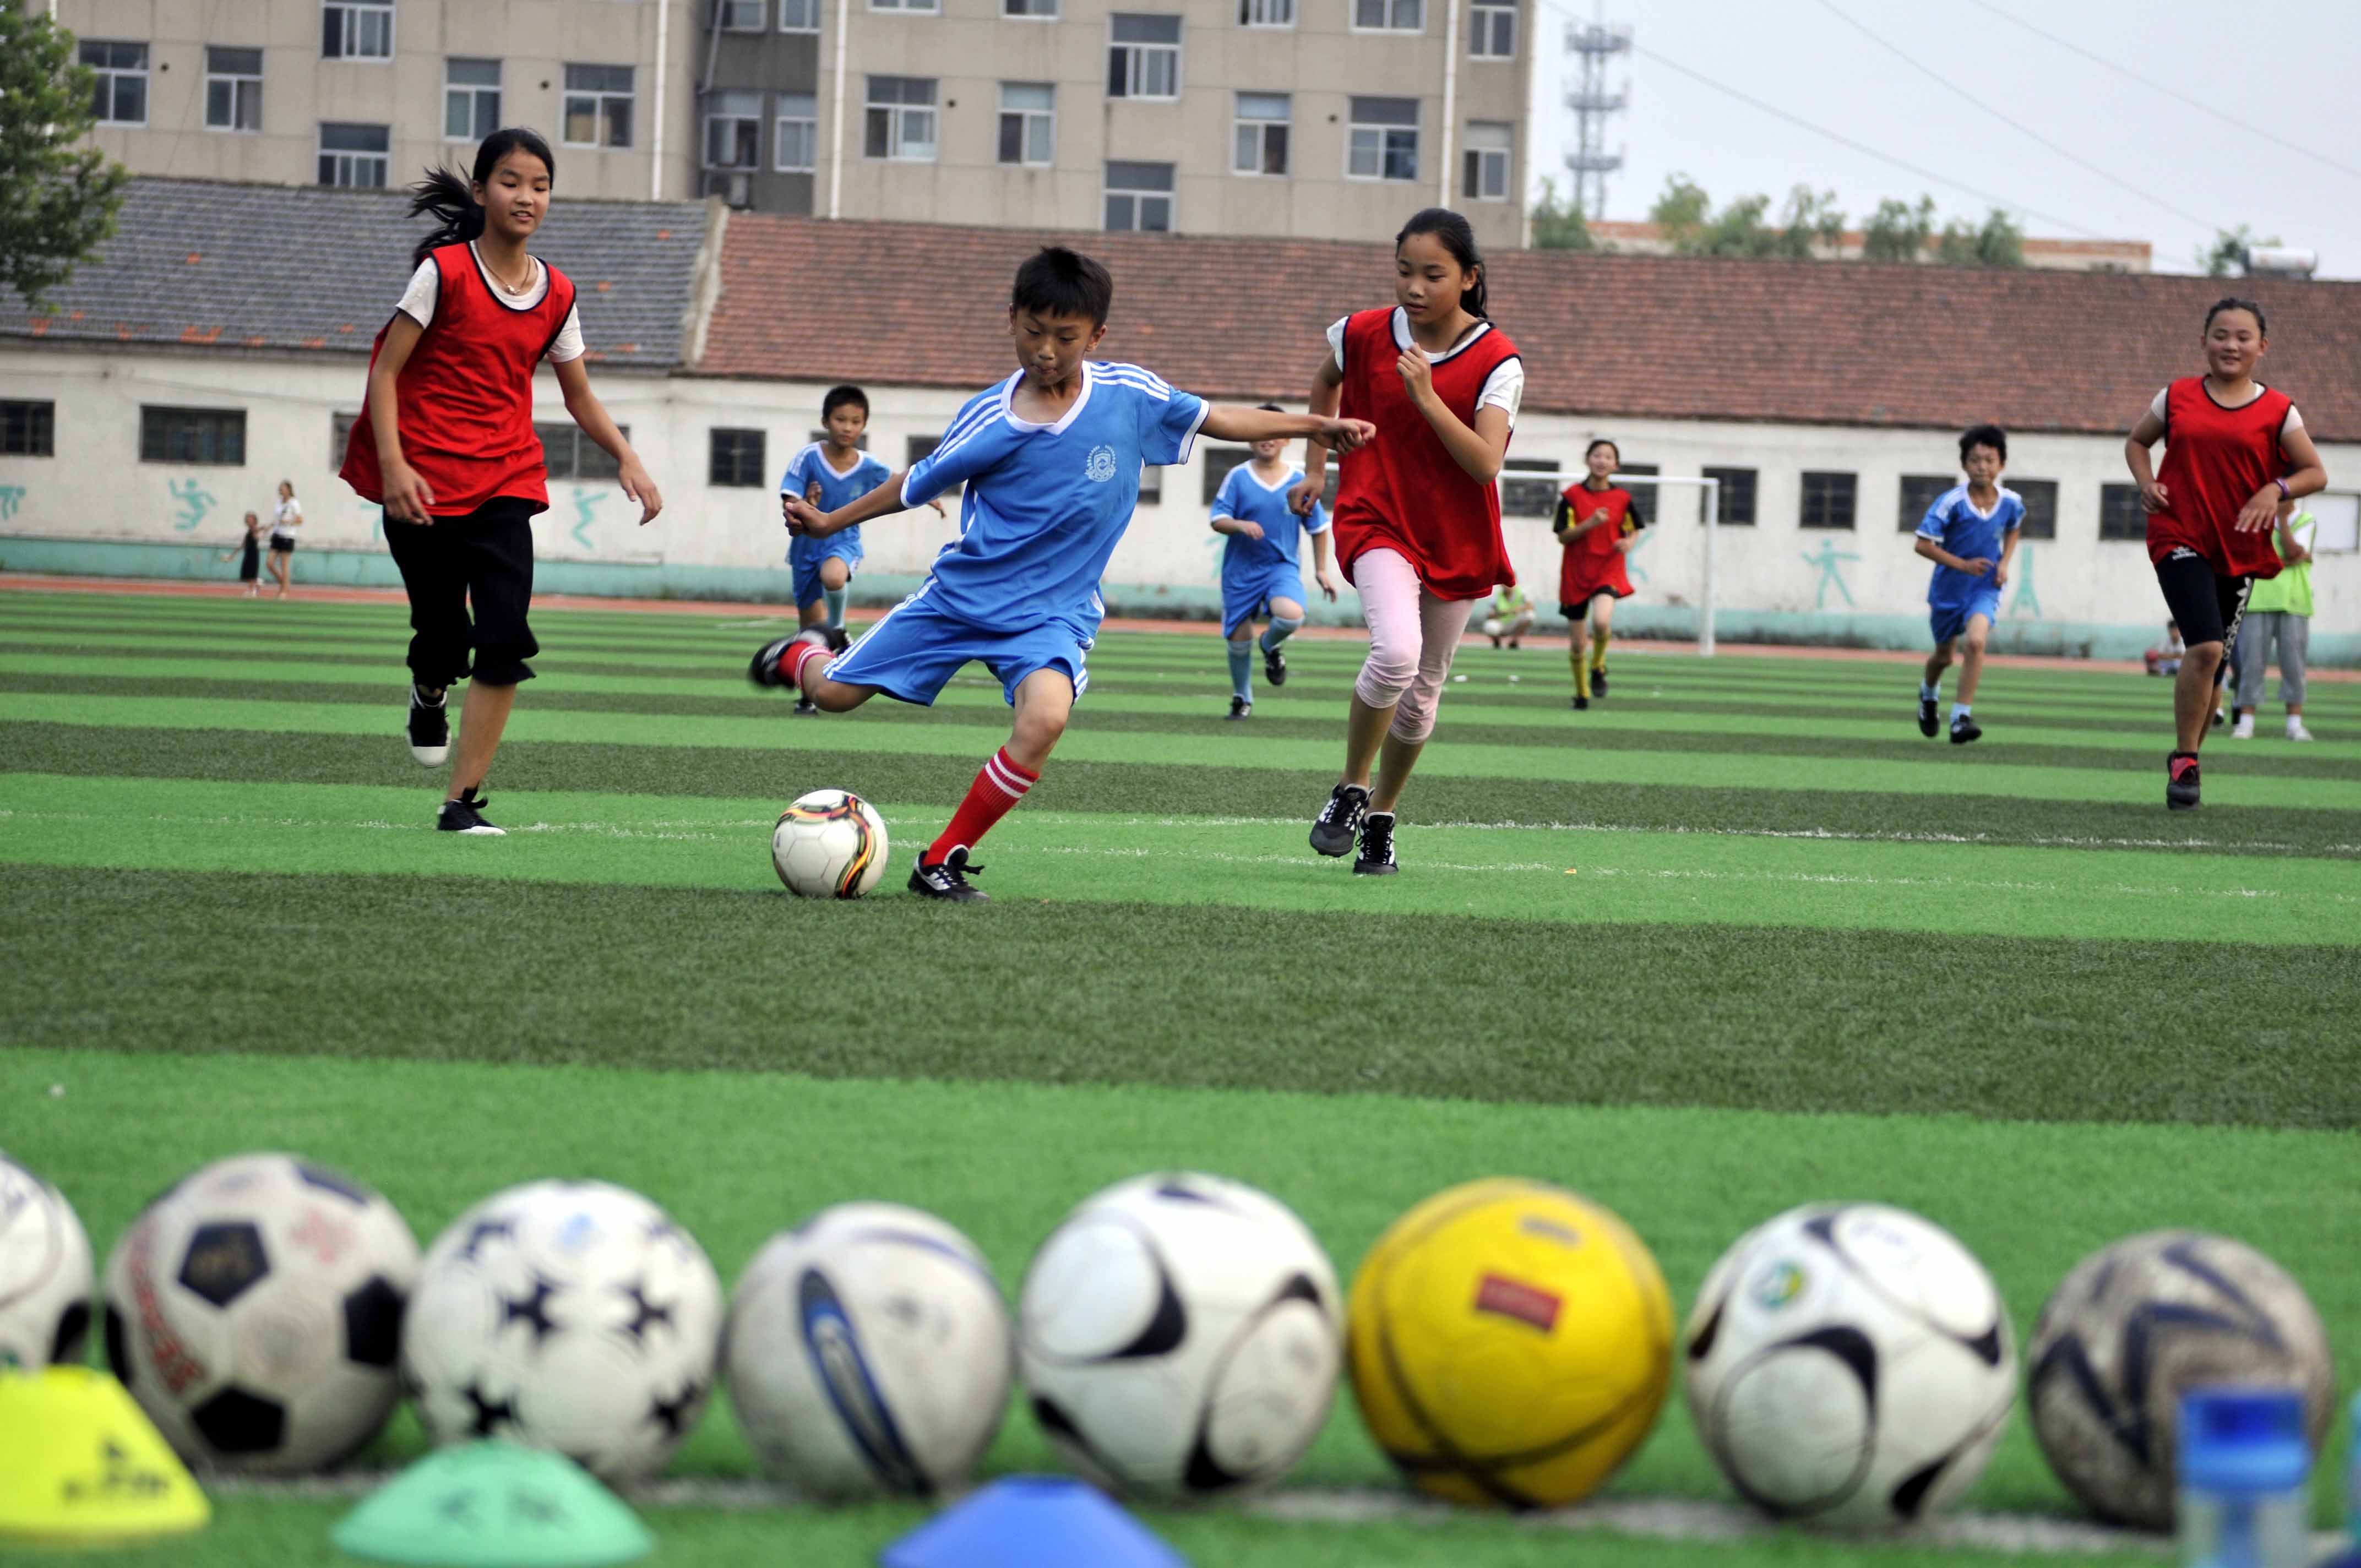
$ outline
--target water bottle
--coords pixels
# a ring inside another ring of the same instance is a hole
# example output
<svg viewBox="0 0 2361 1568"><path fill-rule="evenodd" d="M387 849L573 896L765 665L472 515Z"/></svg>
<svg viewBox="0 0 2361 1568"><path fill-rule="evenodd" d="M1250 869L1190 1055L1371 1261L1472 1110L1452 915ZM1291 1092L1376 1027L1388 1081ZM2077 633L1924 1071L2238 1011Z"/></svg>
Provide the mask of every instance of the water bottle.
<svg viewBox="0 0 2361 1568"><path fill-rule="evenodd" d="M2179 1418L2179 1530L2182 1568L2307 1568L2310 1454L2301 1393L2289 1388L2211 1387L2190 1391L2180 1400Z"/></svg>
<svg viewBox="0 0 2361 1568"><path fill-rule="evenodd" d="M2349 1455L2346 1523L2350 1537L2345 1551L2330 1560L2321 1568L2361 1568L2361 1398L2356 1398L2353 1409L2353 1420L2356 1434Z"/></svg>

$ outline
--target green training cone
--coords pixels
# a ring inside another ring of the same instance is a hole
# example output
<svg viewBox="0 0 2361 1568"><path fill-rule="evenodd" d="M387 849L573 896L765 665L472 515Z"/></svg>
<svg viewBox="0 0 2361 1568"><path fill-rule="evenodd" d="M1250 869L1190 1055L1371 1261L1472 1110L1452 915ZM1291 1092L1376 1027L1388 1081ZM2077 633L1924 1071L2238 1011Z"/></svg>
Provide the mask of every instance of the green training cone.
<svg viewBox="0 0 2361 1568"><path fill-rule="evenodd" d="M423 1459L365 1499L338 1523L332 1535L337 1547L355 1556L383 1562L451 1568L591 1568L635 1561L653 1549L653 1538L634 1513L575 1462L557 1454L494 1440L447 1448Z"/></svg>

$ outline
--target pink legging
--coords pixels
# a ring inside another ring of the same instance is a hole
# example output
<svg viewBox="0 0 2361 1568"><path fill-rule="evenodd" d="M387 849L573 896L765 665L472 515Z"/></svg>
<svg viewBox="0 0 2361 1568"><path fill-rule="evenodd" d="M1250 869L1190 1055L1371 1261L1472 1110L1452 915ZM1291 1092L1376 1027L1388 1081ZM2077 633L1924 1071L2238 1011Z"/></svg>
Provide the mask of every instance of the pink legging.
<svg viewBox="0 0 2361 1568"><path fill-rule="evenodd" d="M1362 602L1371 638L1371 648L1355 683L1356 695L1371 708L1395 707L1389 733L1409 745L1424 742L1434 727L1442 688L1477 600L1444 600L1424 586L1411 563L1396 550L1379 549L1364 554L1353 563L1351 576Z"/></svg>

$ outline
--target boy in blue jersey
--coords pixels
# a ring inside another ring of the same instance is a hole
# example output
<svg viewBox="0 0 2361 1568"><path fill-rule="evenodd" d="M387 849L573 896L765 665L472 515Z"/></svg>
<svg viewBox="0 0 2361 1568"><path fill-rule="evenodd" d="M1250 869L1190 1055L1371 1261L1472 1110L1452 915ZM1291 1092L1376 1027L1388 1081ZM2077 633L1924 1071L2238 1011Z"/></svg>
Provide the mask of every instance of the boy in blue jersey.
<svg viewBox="0 0 2361 1568"><path fill-rule="evenodd" d="M963 486L960 537L939 552L925 582L846 652L829 659L824 633L814 630L764 646L751 671L762 685L791 685L826 711L849 711L879 694L927 706L966 662L984 662L1015 710L1011 739L981 770L946 830L918 855L909 887L937 900L981 901L971 850L1036 781L1087 683L1085 659L1105 609L1096 587L1134 512L1143 466L1184 462L1198 433L1243 443L1307 435L1341 453L1362 446L1375 433L1367 422L1209 404L1135 366L1086 359L1104 335L1114 285L1102 265L1064 247L1044 247L1017 269L1007 320L1019 369L962 407L933 453L875 490L829 513L795 496L782 499L791 530L821 539Z"/></svg>
<svg viewBox="0 0 2361 1568"><path fill-rule="evenodd" d="M1250 715L1254 618L1268 617L1268 628L1259 641L1268 679L1274 687L1285 683L1287 665L1281 646L1304 622L1306 596L1299 564L1301 534L1312 539L1316 581L1332 603L1338 592L1329 572L1330 541L1326 510L1315 501L1310 518L1296 515L1289 502L1290 490L1305 476L1284 460L1287 441L1277 438L1252 444L1250 460L1229 470L1211 507L1211 528L1225 537L1221 570L1224 635L1234 691L1227 718L1237 721ZM1259 411L1281 413L1277 404L1264 404Z"/></svg>
<svg viewBox="0 0 2361 1568"><path fill-rule="evenodd" d="M1987 423L1974 426L1960 436L1958 448L1969 483L1949 489L1931 505L1916 530L1916 553L1936 563L1928 592L1934 650L1926 663L1919 693L1918 721L1922 735L1931 739L1938 733L1939 679L1952 661L1955 647L1963 647L1961 673L1949 732L1953 744L1971 743L1982 734L1971 711L1980 679L1988 633L1996 620L2025 513L2022 498L1998 484L2006 460L2006 436L1999 427Z"/></svg>

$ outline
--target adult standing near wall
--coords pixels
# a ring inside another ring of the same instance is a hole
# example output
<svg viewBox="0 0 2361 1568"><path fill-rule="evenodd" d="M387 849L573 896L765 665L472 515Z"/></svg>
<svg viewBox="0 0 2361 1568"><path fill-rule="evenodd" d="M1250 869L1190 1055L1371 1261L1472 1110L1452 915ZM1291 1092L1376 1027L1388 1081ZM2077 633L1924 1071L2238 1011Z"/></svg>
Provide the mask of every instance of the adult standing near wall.
<svg viewBox="0 0 2361 1568"><path fill-rule="evenodd" d="M2286 729L2289 740L2305 742L2313 739L2302 722L2309 621L2313 607L2311 581L2312 550L2318 520L2289 499L2279 504L2276 543L2283 566L2277 576L2255 584L2240 630L2237 658L2236 720L2233 739L2250 739L2274 642L2281 673L2280 697L2287 709Z"/></svg>
<svg viewBox="0 0 2361 1568"><path fill-rule="evenodd" d="M302 511L290 480L282 479L278 486L279 499L274 510L270 534L270 570L279 586L277 598L284 599L290 592L291 555L296 544L297 532L302 522Z"/></svg>

